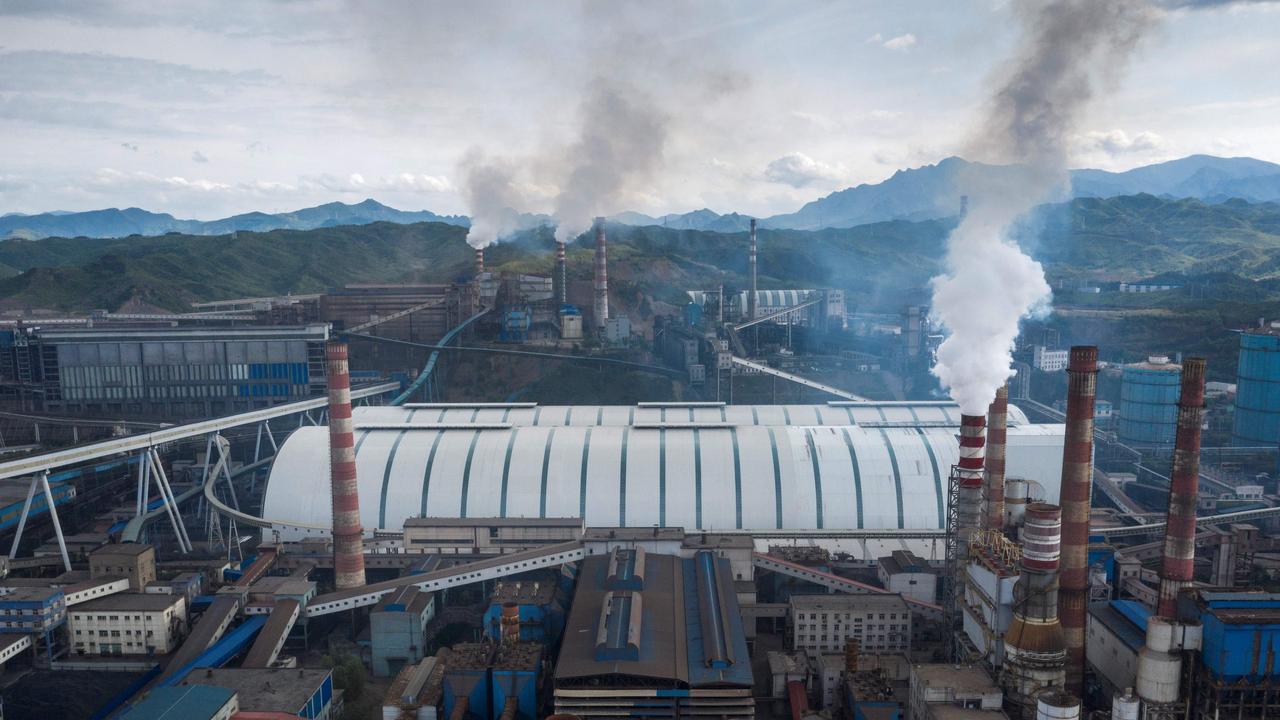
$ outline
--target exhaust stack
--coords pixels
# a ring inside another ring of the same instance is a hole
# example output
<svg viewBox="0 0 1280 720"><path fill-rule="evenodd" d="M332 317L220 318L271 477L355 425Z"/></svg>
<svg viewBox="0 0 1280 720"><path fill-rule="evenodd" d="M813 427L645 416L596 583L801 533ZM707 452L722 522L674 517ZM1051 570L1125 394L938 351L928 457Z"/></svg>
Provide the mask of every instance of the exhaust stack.
<svg viewBox="0 0 1280 720"><path fill-rule="evenodd" d="M956 470L959 482L957 521L962 547L962 552L966 552L968 543L971 537L982 525L982 513L981 502L982 498L986 417L979 415L962 415L959 442L959 458Z"/></svg>
<svg viewBox="0 0 1280 720"><path fill-rule="evenodd" d="M1027 506L1023 536L1024 546L1019 577L1014 588L1013 618L1004 636L1005 649L1004 682L1009 702L1020 709L1020 717L1029 720L1036 716L1036 699L1043 691L1062 688L1065 678L1066 644L1058 613L1059 580L1058 576L1061 545L1062 513L1058 506L1040 503Z"/></svg>
<svg viewBox="0 0 1280 720"><path fill-rule="evenodd" d="M557 242L556 251L556 262L555 273L553 281L557 286L555 293L557 299L559 303L563 304L567 303L567 278L566 245L564 242Z"/></svg>
<svg viewBox="0 0 1280 720"><path fill-rule="evenodd" d="M1182 363L1181 394L1178 407L1177 424L1163 556L1160 572L1160 590L1157 615L1170 618L1176 617L1176 602L1179 591L1192 583L1195 552L1196 514L1202 422L1204 410L1204 390L1206 362L1203 358L1188 358Z"/></svg>
<svg viewBox="0 0 1280 720"><path fill-rule="evenodd" d="M485 253L483 248L475 248L474 255L475 259L474 263L476 280L478 281L480 276L485 272Z"/></svg>
<svg viewBox="0 0 1280 720"><path fill-rule="evenodd" d="M1092 458L1097 365L1097 348L1092 346L1077 346L1072 348L1069 355L1067 407L1061 485L1062 535L1061 566L1061 585L1059 616L1065 635L1067 651L1065 690L1077 697L1082 696L1085 671L1085 627L1089 584L1088 569L1088 544L1091 498Z"/></svg>
<svg viewBox="0 0 1280 720"><path fill-rule="evenodd" d="M1007 433L1008 385L1005 384L998 389L994 400L989 407L987 425L987 446L985 459L984 490L986 505L985 528L992 530L1003 530L1005 509L1005 464Z"/></svg>
<svg viewBox="0 0 1280 720"><path fill-rule="evenodd" d="M748 296L748 320L755 320L757 315L757 220L753 217L750 221L750 243L749 258L750 290Z"/></svg>
<svg viewBox="0 0 1280 720"><path fill-rule="evenodd" d="M606 247L606 240L603 217L597 217L594 222L595 236L594 279L594 317L597 328L603 331L609 316Z"/></svg>
<svg viewBox="0 0 1280 720"><path fill-rule="evenodd" d="M363 551L363 532L361 528L351 403L347 344L331 340L326 345L328 404L330 443L330 466L332 517L332 536L335 559L335 583L338 590L359 588L366 584Z"/></svg>

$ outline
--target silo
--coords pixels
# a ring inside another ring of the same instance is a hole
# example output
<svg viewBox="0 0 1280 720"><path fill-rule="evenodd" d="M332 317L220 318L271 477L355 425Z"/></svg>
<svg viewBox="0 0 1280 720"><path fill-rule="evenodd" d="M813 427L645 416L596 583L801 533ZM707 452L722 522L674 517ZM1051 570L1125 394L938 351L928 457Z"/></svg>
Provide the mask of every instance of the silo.
<svg viewBox="0 0 1280 720"><path fill-rule="evenodd" d="M1273 322L1268 326L1243 333L1240 340L1234 422L1232 443L1236 446L1274 446L1280 438L1280 322Z"/></svg>
<svg viewBox="0 0 1280 720"><path fill-rule="evenodd" d="M1147 362L1124 366L1122 373L1121 394L1117 432L1120 442L1133 446L1172 446L1176 430L1177 408L1180 391L1181 368L1166 357L1150 357Z"/></svg>

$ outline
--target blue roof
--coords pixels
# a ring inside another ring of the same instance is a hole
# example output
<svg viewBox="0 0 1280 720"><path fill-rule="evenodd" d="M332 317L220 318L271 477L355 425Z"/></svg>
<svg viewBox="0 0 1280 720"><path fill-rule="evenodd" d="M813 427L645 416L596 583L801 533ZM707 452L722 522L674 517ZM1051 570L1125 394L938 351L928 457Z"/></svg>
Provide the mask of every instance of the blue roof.
<svg viewBox="0 0 1280 720"><path fill-rule="evenodd" d="M752 685L753 678L741 615L738 609L727 561L707 551L701 551L692 558L682 559L681 565L684 587L683 596L689 683L694 687L722 683ZM707 657L707 647L723 647L726 643L729 647L721 658ZM710 573L710 583L699 583L699 573ZM723 600L729 612L720 613L720 604ZM703 591L710 591L714 596L703 598ZM704 645L704 635L708 642Z"/></svg>
<svg viewBox="0 0 1280 720"><path fill-rule="evenodd" d="M1150 616L1149 610L1145 617L1141 616L1140 608L1122 607L1122 603L1128 603L1132 601L1093 602L1089 607L1089 612L1093 619L1099 622L1128 647L1130 651L1137 653L1145 643L1146 627L1146 617Z"/></svg>
<svg viewBox="0 0 1280 720"><path fill-rule="evenodd" d="M1147 620L1152 614L1152 610L1145 605L1137 601L1131 600L1114 600L1111 604L1118 612L1135 625L1145 634L1147 627Z"/></svg>
<svg viewBox="0 0 1280 720"><path fill-rule="evenodd" d="M213 717L236 696L234 691L226 688L198 685L156 688L142 701L135 705L121 717L129 720L203 720Z"/></svg>

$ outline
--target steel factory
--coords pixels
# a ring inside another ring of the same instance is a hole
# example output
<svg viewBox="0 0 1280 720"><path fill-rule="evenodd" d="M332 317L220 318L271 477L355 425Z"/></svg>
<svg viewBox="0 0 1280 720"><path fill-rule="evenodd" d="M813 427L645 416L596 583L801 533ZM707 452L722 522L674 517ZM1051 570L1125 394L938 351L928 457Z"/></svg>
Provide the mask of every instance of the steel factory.
<svg viewBox="0 0 1280 720"><path fill-rule="evenodd" d="M0 688L85 698L86 716L105 718L448 718L452 720L638 718L1197 719L1280 717L1280 596L1257 585L1280 561L1272 402L1265 397L1274 325L1243 332L1234 445L1206 445L1221 395L1208 389L1205 360L1154 355L1143 364L1108 364L1095 346L1034 350L981 415L939 395L866 392L875 377L930 362L939 340L919 306L874 319L849 310L844 288L760 288L760 245L771 237L754 223L739 238L747 272L740 285L683 290L686 302L645 318L631 293L609 288L609 223L598 218L584 238L547 248L545 273L504 270L480 247L469 276L449 285L352 285L316 295L227 300L174 317L109 315L10 323L2 338L6 441L20 449L0 460L6 558L0 564ZM679 396L596 403L478 398L487 385L533 383L518 363L558 363L608 385L657 378ZM1119 388L1115 429L1100 397L1103 386Z"/></svg>

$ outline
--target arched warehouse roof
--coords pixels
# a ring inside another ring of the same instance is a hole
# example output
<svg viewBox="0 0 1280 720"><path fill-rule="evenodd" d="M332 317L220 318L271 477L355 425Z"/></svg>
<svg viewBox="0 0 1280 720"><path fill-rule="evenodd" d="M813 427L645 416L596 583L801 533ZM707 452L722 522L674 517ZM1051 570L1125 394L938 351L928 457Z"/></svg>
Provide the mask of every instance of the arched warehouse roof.
<svg viewBox="0 0 1280 720"><path fill-rule="evenodd" d="M629 406L551 406L532 403L444 403L359 407L354 410L354 423L402 423L481 424L506 423L518 426L614 426L688 422L775 426L804 425L831 426L860 425L874 427L910 426L959 427L959 407L952 401L842 402L819 405L728 405L720 403L645 403ZM1027 416L1012 404L1009 408L1008 425L1013 426L1028 424Z"/></svg>
<svg viewBox="0 0 1280 720"><path fill-rule="evenodd" d="M609 426L521 426L483 425L424 426L416 421L402 430L391 424L356 427L357 459L362 525L367 529L399 530L408 517L583 517L590 526L680 526L691 529L944 528L947 473L958 456L954 429L939 427L667 425ZM322 525L331 523L328 477L327 428L307 427L295 431L280 449L270 475L262 516L277 520ZM1061 425L1020 425L1008 429L1008 474L1040 482L1049 501L1057 500L1063 441Z"/></svg>

